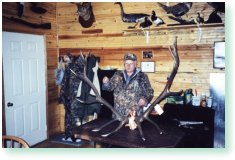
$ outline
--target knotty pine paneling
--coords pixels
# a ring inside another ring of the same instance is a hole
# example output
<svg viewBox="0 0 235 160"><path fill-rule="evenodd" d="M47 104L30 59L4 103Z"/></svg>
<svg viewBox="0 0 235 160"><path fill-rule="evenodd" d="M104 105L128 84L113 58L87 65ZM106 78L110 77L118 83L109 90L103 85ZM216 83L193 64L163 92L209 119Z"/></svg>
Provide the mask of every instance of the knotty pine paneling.
<svg viewBox="0 0 235 160"><path fill-rule="evenodd" d="M58 6L58 33L60 53L61 55L69 52L76 55L80 53L80 50L84 52L90 52L100 57L100 68L114 68L123 69L123 57L126 52L134 52L138 57L140 67L140 61L144 61L142 58L142 50L153 50L155 58L150 60L155 62L155 67L156 73L148 73L152 85L155 90L155 96L157 96L163 88L166 81L166 78L172 67L173 63L168 50L169 45L172 45L176 36L179 50L179 54L181 62L178 73L175 79L175 83L172 85L172 89L176 90L192 88L198 90L199 94L203 92L209 92L209 73L224 72L219 70L213 69L213 45L215 41L225 41L225 34L224 25L210 25L199 27L195 25L191 27L186 26L184 27L168 27L164 25L160 27L151 26L148 43L146 41L143 31L140 30L128 31L128 26L133 26L133 23L126 23L122 22L120 14L120 7L111 2L107 3L92 3L94 13L96 21L91 28L82 28L77 21L77 17L73 13L74 6L67 3L60 3ZM140 3L129 2L127 3L123 3L125 13L144 13L151 14L151 10L155 10L157 15L161 17L165 22L167 24L176 24L177 22L170 19L163 9L158 6L156 2ZM207 20L213 8L205 2L200 2L198 3L194 3L188 14L181 17L188 20L196 16L198 11L203 14L205 20ZM93 34L82 34L83 30L103 29L103 33ZM220 14L222 21L225 22L224 14ZM170 5L174 5L176 3L169 3Z"/></svg>
<svg viewBox="0 0 235 160"><path fill-rule="evenodd" d="M160 45L171 45L174 41L175 36L179 37L178 38L178 44L181 45L189 45L193 44L197 45L206 44L210 44L210 45L214 43L214 41L223 41L225 40L224 35L224 27L217 27L213 28L209 27L211 28L202 28L201 39L199 36L199 32L197 28L193 29L188 29L188 30L181 28L183 29L171 30L163 30L156 32L158 33L150 31L149 41L150 42L146 43L146 38L141 31L141 35L131 35L127 33L129 35L123 36L114 36L116 37L108 36L96 36L98 35L91 36L87 35L89 36L84 35L77 38L75 37L76 33L69 38L63 38L64 35L59 35L59 48L82 48L105 47L116 47L116 48L121 46L124 47L141 47L139 46L146 47L152 47ZM67 34L68 37L70 35L68 34Z"/></svg>
<svg viewBox="0 0 235 160"><path fill-rule="evenodd" d="M148 73L152 85L155 91L154 95L157 96L163 88L167 77L172 67L173 63L168 50L169 45L173 44L176 35L178 38L178 46L180 59L181 61L178 73L172 86L172 90L186 89L189 88L197 89L199 93L209 91L209 73L225 72L217 69L213 69L213 43L216 41L225 41L225 31L223 25L218 25L202 27L201 38L199 40L199 29L197 26L191 27L168 27L164 25L160 27L151 26L149 43L146 43L146 39L142 31L125 31L129 27L135 24L122 22L120 14L120 7L112 2L92 2L93 10L96 21L90 28L82 28L78 21L78 17L75 13L77 9L75 5L68 2L52 3L44 3L39 4L49 11L43 15L38 15L31 12L29 8L30 4L25 2L26 9L23 19L36 23L43 22L52 22L52 30L46 30L34 29L17 24L3 18L3 30L10 31L14 31L26 33L43 34L46 36L47 53L47 72L48 94L49 110L48 108L49 126L49 133L52 134L60 131L64 131L64 110L63 105L58 105L57 101L58 93L58 88L55 84L55 80L53 72L57 65L58 49L61 56L67 52L77 55L82 51L86 52L90 51L101 59L99 65L102 69L113 67L111 68L123 69L123 57L126 52L134 52L138 57L138 65L142 60L142 50L153 50L154 54L152 61L155 61L155 73ZM161 17L167 24L175 24L178 23L168 18L168 15L158 6L156 2L125 2L123 5L125 13L144 13L151 14L151 10L155 10L157 15ZM181 18L186 19L195 17L197 12L202 12L206 21L209 15L214 9L205 2L194 3L189 13ZM3 16L12 16L16 17L16 3L3 3ZM101 29L103 33L85 34L81 32ZM220 15L224 23L225 20L224 13ZM176 4L171 2L170 5Z"/></svg>
<svg viewBox="0 0 235 160"><path fill-rule="evenodd" d="M215 40L218 41L224 41L224 27L208 27L202 28L202 36L200 41L198 37L199 35L199 30L197 27L192 29L187 29L183 28L179 29L170 29L162 30L150 31L150 37L148 45L142 31L132 34L123 31L127 30L128 26L133 26L133 23L126 23L122 22L120 14L120 7L112 2L97 2L92 4L94 13L96 20L92 27L88 28L82 28L78 21L76 14L75 16L76 9L75 5L68 3L59 3L57 15L58 19L58 24L59 48L82 48L105 47L118 47L122 46L124 47L133 46L137 47L142 46L170 45L174 39L175 36L178 36L178 43L182 45L193 44L213 44ZM127 13L142 13L151 14L151 10L155 10L157 15L161 17L165 22L167 24L174 24L179 23L168 18L168 16L163 9L158 6L156 2L141 3L139 2L129 2L123 3L124 11ZM205 20L207 20L209 15L213 10L213 8L205 2L195 2L190 10L186 15L181 17L188 20L192 18L197 16L197 11L203 14ZM103 34L95 35L94 33L93 37L82 34L82 30L103 29ZM107 34L116 34L121 36L118 37L110 37L104 36ZM220 14L223 21L224 21L224 14ZM150 29L158 28L152 25ZM72 36L69 38L62 38L65 36ZM173 1L170 5L174 5ZM126 36L121 35L122 34Z"/></svg>
<svg viewBox="0 0 235 160"><path fill-rule="evenodd" d="M209 73L224 72L219 70L213 69L213 45L195 46L182 46L178 45L178 51L180 59L180 65L179 69L172 86L172 90L184 90L190 88L197 89L198 93L209 93ZM76 49L68 48L60 49L60 56L68 52L74 55L79 55L81 51L85 53L89 51L93 54L100 57L99 67L103 69L112 68L123 69L123 57L125 53L130 52L135 53L138 58L138 66L140 66L141 61L147 61L144 59L142 59L142 50L152 50L154 54L154 58L149 61L155 61L155 73L148 73L149 78L152 85L155 91L154 95L156 96L159 95L165 84L167 75L169 74L173 66L173 61L169 51L167 47L157 48L150 48L152 49L144 48L137 48L133 48L109 49L105 48L101 49Z"/></svg>
<svg viewBox="0 0 235 160"><path fill-rule="evenodd" d="M56 3L47 3L39 2L38 5L46 9L48 11L44 14L36 14L30 10L31 4L26 2L24 4L24 11L23 15L21 19L29 22L38 24L43 23L51 23L52 27L51 29L36 29L20 24L16 23L3 17L12 17L19 18L17 15L17 4L14 2L2 2L2 16L3 14L2 23L2 27L3 31L19 32L23 33L38 34L45 36L46 43L47 71L47 94L48 104L47 108L48 126L49 135L59 132L61 132L61 111L63 108L56 106L58 105L57 101L58 97L58 87L55 85L54 70L57 66L58 48L57 43L57 29L56 8Z"/></svg>

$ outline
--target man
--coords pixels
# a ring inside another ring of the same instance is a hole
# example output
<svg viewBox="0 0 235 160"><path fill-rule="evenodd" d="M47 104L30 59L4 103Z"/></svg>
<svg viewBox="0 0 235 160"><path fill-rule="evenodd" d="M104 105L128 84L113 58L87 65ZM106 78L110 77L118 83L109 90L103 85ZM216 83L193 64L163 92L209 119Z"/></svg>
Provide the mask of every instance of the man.
<svg viewBox="0 0 235 160"><path fill-rule="evenodd" d="M153 89L152 89L148 78L147 75L142 72L141 71L137 66L137 59L136 55L131 53L127 53L124 57L124 66L125 70L123 71L117 71L109 81L109 78L104 76L103 81L103 89L109 91L114 91L114 106L117 111L121 114L125 116L133 116L140 115L143 111L143 107L149 103L152 100L153 96Z"/></svg>

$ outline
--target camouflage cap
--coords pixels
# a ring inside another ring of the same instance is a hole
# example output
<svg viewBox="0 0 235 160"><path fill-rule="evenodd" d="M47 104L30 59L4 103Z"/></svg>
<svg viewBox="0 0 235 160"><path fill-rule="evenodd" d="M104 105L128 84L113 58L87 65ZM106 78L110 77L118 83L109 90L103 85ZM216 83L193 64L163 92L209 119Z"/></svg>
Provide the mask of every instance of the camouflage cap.
<svg viewBox="0 0 235 160"><path fill-rule="evenodd" d="M136 61L137 59L136 55L131 53L127 53L126 55L125 53L124 60L129 60Z"/></svg>

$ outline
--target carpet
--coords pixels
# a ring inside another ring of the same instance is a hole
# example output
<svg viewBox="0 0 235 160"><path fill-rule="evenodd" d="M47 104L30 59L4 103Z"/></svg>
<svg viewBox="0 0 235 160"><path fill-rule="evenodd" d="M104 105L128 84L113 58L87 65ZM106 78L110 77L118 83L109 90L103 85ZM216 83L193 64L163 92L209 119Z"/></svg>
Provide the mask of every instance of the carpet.
<svg viewBox="0 0 235 160"><path fill-rule="evenodd" d="M59 143L64 144L76 146L78 147L82 145L83 144L85 143L80 139L77 139L76 142L74 142L70 139L72 138L67 138L69 139L65 140L65 135L63 134L58 134L60 135L53 136L50 141L55 143Z"/></svg>

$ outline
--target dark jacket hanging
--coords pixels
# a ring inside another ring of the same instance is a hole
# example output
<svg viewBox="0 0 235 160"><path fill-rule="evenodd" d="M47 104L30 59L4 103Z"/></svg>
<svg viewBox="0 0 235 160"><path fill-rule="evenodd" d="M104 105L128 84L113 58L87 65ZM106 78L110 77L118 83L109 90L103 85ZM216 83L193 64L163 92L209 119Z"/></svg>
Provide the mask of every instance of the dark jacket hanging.
<svg viewBox="0 0 235 160"><path fill-rule="evenodd" d="M65 136L67 137L71 137L73 134L73 130L75 126L76 128L77 116L77 109L72 104L76 101L77 89L81 81L77 76L72 73L70 69L71 69L77 74L81 74L79 73L83 72L83 68L81 58L77 58L71 55L70 60L72 62L65 66L65 71L63 79L61 86L59 102L64 104L65 110Z"/></svg>
<svg viewBox="0 0 235 160"><path fill-rule="evenodd" d="M90 105L83 104L79 102L77 102L78 108L81 108L81 113L80 111L79 116L84 117L88 116L89 115L93 115L95 113L100 113L100 111L101 105L99 103L89 104ZM91 87L84 82L82 82L81 93L79 99L83 101L90 101L95 100L95 96L94 96L90 94L91 88ZM94 76L93 68L96 66L97 59L94 55L90 55L87 60L87 71L86 73L89 80L91 80L91 82L93 82Z"/></svg>

